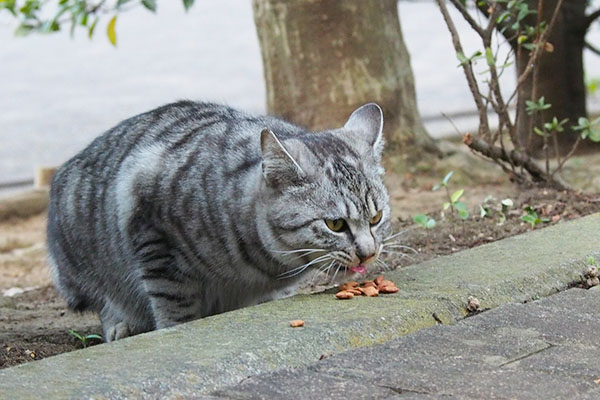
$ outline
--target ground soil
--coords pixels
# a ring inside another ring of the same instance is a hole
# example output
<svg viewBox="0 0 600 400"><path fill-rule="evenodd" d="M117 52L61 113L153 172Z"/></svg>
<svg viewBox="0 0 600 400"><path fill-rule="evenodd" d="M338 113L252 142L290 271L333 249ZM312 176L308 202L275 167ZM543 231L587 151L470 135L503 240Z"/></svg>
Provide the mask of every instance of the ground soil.
<svg viewBox="0 0 600 400"><path fill-rule="evenodd" d="M394 165L389 166L386 181L390 194L395 231L404 232L398 236L398 243L408 247L400 249L406 254L388 254L384 259L391 268L413 264L436 256L449 254L534 229L538 229L600 211L600 195L559 192L550 189L518 187L510 183L501 171L480 160L469 158L459 151L440 162L416 164L400 173ZM0 295L0 369L84 347L82 342L69 333L71 329L83 335L101 332L99 320L93 314L79 314L70 312L51 284L51 278L45 262L44 234L45 226L45 215L38 215L25 219L14 219L0 223L0 294L12 288L24 289L24 293L12 296ZM446 197L445 190L431 191L432 186L452 168L456 171L450 182L450 193L464 188L463 200L468 206L471 216L464 222L448 210L442 212L442 205ZM600 192L600 187L591 185L600 174L592 169L600 166L600 157L574 160L572 169L567 171L589 192ZM547 218L548 222L541 222L533 228L521 220L526 206L531 206L541 218ZM419 213L427 213L438 222L435 227L429 231L415 224L412 218ZM505 222L501 222L500 200L511 198L514 205L504 212ZM482 217L479 210L482 203L490 209L490 215Z"/></svg>

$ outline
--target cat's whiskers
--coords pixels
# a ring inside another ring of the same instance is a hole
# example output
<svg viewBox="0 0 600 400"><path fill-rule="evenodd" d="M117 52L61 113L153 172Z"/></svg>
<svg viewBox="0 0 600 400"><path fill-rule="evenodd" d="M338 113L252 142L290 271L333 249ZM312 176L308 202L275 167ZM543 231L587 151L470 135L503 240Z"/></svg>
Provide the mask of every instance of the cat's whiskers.
<svg viewBox="0 0 600 400"><path fill-rule="evenodd" d="M337 268L332 278L329 282L331 283L335 282L335 279L340 269L343 264L339 262L337 262Z"/></svg>
<svg viewBox="0 0 600 400"><path fill-rule="evenodd" d="M319 274L320 273L326 273L326 277L328 277L328 274L331 267L336 261L334 260L333 259L330 263L320 267L315 271L311 280L311 284L313 283L315 279Z"/></svg>
<svg viewBox="0 0 600 400"><path fill-rule="evenodd" d="M399 250L388 250L384 249L383 251L382 249L382 254L399 256L405 258L407 258L413 261L415 260L415 257L412 256L406 253Z"/></svg>
<svg viewBox="0 0 600 400"><path fill-rule="evenodd" d="M419 252L415 249L409 246L403 245L398 243L394 243L392 244L388 244L384 245L384 248L395 249L404 249L412 251L414 254L418 254Z"/></svg>
<svg viewBox="0 0 600 400"><path fill-rule="evenodd" d="M397 237L407 232L405 231L407 230L403 230L392 234L387 237L383 240L384 243L396 238Z"/></svg>
<svg viewBox="0 0 600 400"><path fill-rule="evenodd" d="M278 279L285 279L290 278L297 275L301 273L305 270L310 266L316 263L326 261L331 258L330 252L326 254L318 257L309 262L302 265L291 270L286 271L278 275Z"/></svg>
<svg viewBox="0 0 600 400"><path fill-rule="evenodd" d="M392 269L387 263L380 259L376 259L375 261L377 264L378 265L383 268L384 271L391 271Z"/></svg>

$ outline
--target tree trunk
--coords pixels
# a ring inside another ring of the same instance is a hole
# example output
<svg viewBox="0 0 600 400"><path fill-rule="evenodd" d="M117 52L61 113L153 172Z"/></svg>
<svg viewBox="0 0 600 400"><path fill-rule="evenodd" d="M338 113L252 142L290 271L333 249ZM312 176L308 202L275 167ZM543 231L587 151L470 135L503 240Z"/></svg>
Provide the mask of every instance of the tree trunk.
<svg viewBox="0 0 600 400"><path fill-rule="evenodd" d="M254 16L261 48L267 93L267 111L313 130L340 127L355 108L368 102L377 102L384 111L384 130L389 150L409 154L420 148L435 149L434 143L425 130L417 110L413 76L409 62L409 55L402 38L396 0L253 0Z"/></svg>
<svg viewBox="0 0 600 400"><path fill-rule="evenodd" d="M557 133L557 141L560 155L565 155L570 151L577 137L577 132L572 130L571 126L576 125L579 117L586 117L586 91L584 82L583 55L584 40L586 32L585 23L586 0L565 0L548 41L553 47L553 51L544 53L540 59L535 88L533 82L534 74L525 82L519 93L517 128L521 146L526 149L529 143L530 154L535 157L545 157L543 138L532 132L532 127L542 128L543 122L549 122L553 117L557 117L559 121L568 117L564 132ZM525 100L538 99L542 96L545 98L545 102L551 104L551 108L539 113L534 119L525 112ZM558 0L543 0L543 21L550 21ZM526 67L530 53L523 50L521 55L517 58L517 69L519 76ZM586 139L578 146L579 153L599 150L600 146ZM548 138L548 152L551 157L555 157L554 139ZM529 0L530 9L537 9L538 0Z"/></svg>

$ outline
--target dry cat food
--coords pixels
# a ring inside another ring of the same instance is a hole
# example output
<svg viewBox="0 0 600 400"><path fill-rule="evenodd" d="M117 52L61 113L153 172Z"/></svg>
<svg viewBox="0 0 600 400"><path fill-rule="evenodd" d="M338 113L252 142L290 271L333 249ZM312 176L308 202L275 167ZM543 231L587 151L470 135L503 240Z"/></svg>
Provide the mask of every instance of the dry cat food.
<svg viewBox="0 0 600 400"><path fill-rule="evenodd" d="M394 282L385 279L383 275L381 275L371 281L365 281L360 284L355 281L346 282L338 288L339 290L335 297L342 300L351 299L355 296L359 296L364 295L370 297L375 297L381 294L395 293L399 291Z"/></svg>
<svg viewBox="0 0 600 400"><path fill-rule="evenodd" d="M295 328L298 327L303 327L304 325L304 321L302 320L293 320L290 322L290 326Z"/></svg>

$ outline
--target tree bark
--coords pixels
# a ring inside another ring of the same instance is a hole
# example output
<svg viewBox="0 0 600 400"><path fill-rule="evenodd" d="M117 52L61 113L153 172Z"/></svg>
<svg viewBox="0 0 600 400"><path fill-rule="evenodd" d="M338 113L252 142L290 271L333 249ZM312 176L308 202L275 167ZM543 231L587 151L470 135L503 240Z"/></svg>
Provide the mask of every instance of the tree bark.
<svg viewBox="0 0 600 400"><path fill-rule="evenodd" d="M584 82L583 53L586 30L585 17L586 0L566 0L547 41L553 45L553 52L546 52L541 56L538 67L539 71L531 75L524 83L519 92L517 128L521 146L526 149L529 143L530 155L540 158L545 156L543 138L532 132L532 127L542 128L543 122L549 122L555 115L559 120L569 118L564 131L557 134L557 142L560 156L569 153L579 134L570 127L576 125L578 118L587 116L586 103L586 91ZM538 99L542 96L545 98L545 102L551 104L551 108L540 113L534 118L525 112L525 100ZM543 0L543 21L549 21L556 6L557 0ZM523 72L529 59L530 53L523 50L517 58L517 69L519 75ZM586 140L578 147L578 154L600 150L600 145ZM549 153L552 157L556 154L553 139L548 139ZM538 0L529 0L529 8L536 10L538 4ZM537 77L535 84L533 77ZM529 22L535 24L534 20Z"/></svg>
<svg viewBox="0 0 600 400"><path fill-rule="evenodd" d="M253 0L254 16L261 48L267 93L267 111L313 130L340 127L355 108L368 102L377 102L384 111L384 131L389 150L409 154L422 147L432 151L436 147L424 127L417 110L413 76L409 61L409 55L402 38L396 0Z"/></svg>

